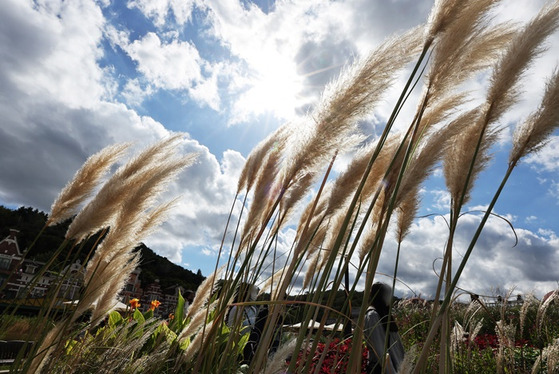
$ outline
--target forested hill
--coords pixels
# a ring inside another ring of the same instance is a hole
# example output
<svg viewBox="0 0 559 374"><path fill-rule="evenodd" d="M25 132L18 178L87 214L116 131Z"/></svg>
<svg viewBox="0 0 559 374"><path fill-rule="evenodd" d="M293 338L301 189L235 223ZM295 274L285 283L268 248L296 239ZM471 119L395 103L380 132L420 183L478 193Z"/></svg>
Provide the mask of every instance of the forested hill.
<svg viewBox="0 0 559 374"><path fill-rule="evenodd" d="M29 250L25 258L46 262L53 257L63 242L64 236L70 221L65 222L55 226L46 228L40 235L37 240L33 243L43 228L47 219L47 214L29 207L21 207L15 211L0 205L0 241L8 236L10 229L20 230L17 236L18 243L21 251ZM163 289L179 284L187 289L195 289L205 279L199 270L195 273L171 262L167 258L157 255L154 251L141 243L135 250L141 251L141 270L140 278L143 287L158 278ZM63 262L67 257L71 261L77 258L84 261L98 236L94 236L87 241L85 245L81 246L81 250L74 249L70 252L71 244L63 247L53 267L58 268L63 266Z"/></svg>

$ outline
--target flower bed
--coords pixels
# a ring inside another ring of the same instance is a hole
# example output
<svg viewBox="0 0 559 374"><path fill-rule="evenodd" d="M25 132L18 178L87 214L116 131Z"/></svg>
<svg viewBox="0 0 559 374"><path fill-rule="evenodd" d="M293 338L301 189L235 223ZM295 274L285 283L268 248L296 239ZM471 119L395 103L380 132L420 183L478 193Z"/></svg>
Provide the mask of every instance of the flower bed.
<svg viewBox="0 0 559 374"><path fill-rule="evenodd" d="M320 374L338 374L346 373L349 361L350 351L351 353L352 343L351 339L341 340L335 337L329 344L321 342L317 343L317 346L310 364L310 370L307 372L315 372L316 367L320 366ZM307 364L310 347L308 350L301 350L297 357L296 367L303 367ZM362 353L362 373L366 373L366 369L368 353L367 347L363 344Z"/></svg>

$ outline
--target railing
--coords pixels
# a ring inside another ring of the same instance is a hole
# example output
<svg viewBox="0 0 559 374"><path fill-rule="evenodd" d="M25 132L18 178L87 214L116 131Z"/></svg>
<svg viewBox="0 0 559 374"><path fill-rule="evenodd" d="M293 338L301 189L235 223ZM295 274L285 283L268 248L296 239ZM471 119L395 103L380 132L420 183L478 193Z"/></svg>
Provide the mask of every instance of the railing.
<svg viewBox="0 0 559 374"><path fill-rule="evenodd" d="M14 363L19 353L23 350L21 358L26 357L32 348L33 342L22 340L9 340L11 341L0 340L0 366L8 366Z"/></svg>

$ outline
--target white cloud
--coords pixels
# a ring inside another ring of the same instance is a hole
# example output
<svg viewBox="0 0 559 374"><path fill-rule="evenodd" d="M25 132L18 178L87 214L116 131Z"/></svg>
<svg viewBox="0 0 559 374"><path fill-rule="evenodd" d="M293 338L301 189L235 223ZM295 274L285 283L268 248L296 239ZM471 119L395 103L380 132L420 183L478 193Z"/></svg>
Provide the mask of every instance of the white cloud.
<svg viewBox="0 0 559 374"><path fill-rule="evenodd" d="M141 39L135 41L125 47L131 58L135 60L138 64L138 70L150 81L157 87L172 89L185 89L190 87L196 82L202 80L201 65L202 61L195 46L188 42L183 42L175 40L165 44L162 42L157 34L150 32Z"/></svg>
<svg viewBox="0 0 559 374"><path fill-rule="evenodd" d="M219 111L221 103L221 100L218 91L218 80L219 70L218 66L212 66L209 64L205 64L206 70L210 70L210 77L206 79L199 81L196 85L191 88L189 92L191 97L197 102L203 105L204 104L216 111Z"/></svg>
<svg viewBox="0 0 559 374"><path fill-rule="evenodd" d="M133 60L137 62L137 69L152 86L159 89L176 90L183 90L188 92L191 98L203 105L204 104L215 110L219 109L220 102L217 85L217 72L218 66L214 67L201 58L195 45L187 41L181 41L173 38L170 42L163 42L156 33L148 32L143 38L136 40L129 44L122 46ZM138 102L142 97L141 95L134 98ZM127 90L128 95L133 91ZM209 78L204 76L209 73Z"/></svg>
<svg viewBox="0 0 559 374"><path fill-rule="evenodd" d="M533 293L540 298L548 291L556 288L556 283L559 279L555 270L559 264L559 240L553 231L540 229L536 232L517 227L515 229L519 244L515 245L515 234L507 223L500 219L492 217L488 221L466 264L458 285L461 289L480 295L490 295L495 288L506 290L515 289L515 293ZM435 216L415 220L409 234L402 244L398 270L397 295L404 296L421 295L426 298L434 297L448 235L448 217ZM454 274L464 255L481 220L481 213L462 215L454 238L453 263ZM375 280L391 281L390 277L384 276L393 274L397 247L393 232L389 230L383 248ZM296 288L300 286L302 279L298 278L294 281ZM289 239L282 246L289 247ZM354 264L359 262L354 258ZM351 276L353 282L354 270ZM303 264L305 271L307 265Z"/></svg>
<svg viewBox="0 0 559 374"><path fill-rule="evenodd" d="M209 249L205 248L203 250L202 248L202 253L207 256L211 256L215 253Z"/></svg>
<svg viewBox="0 0 559 374"><path fill-rule="evenodd" d="M542 169L546 171L553 172L559 170L559 152L556 150L559 149L559 136L555 135L550 137L548 143L538 152L534 154L529 155L524 161L532 166L537 169Z"/></svg>
<svg viewBox="0 0 559 374"><path fill-rule="evenodd" d="M137 8L148 18L152 19L155 25L162 28L171 18L180 25L183 25L191 19L191 15L195 1L193 0L130 0L127 5L130 8Z"/></svg>
<svg viewBox="0 0 559 374"><path fill-rule="evenodd" d="M236 175L240 174L240 169L244 163L244 158L236 151L225 151L220 165L216 157L210 153L208 149L194 140L186 140L180 152L188 153L195 152L199 154L197 162L182 173L176 183L171 186L168 195L182 197L161 230L145 241L147 245L157 249L178 262L182 262L182 253L187 253L194 250L209 256L218 252L214 246L218 246L221 241L226 225L231 205L235 196L237 184ZM233 221L237 213L234 212Z"/></svg>
<svg viewBox="0 0 559 374"><path fill-rule="evenodd" d="M557 237L554 231L549 229L547 229L539 228L537 232L540 236L545 237L547 237L552 240L557 240Z"/></svg>
<svg viewBox="0 0 559 374"><path fill-rule="evenodd" d="M142 103L146 97L148 97L154 93L154 91L151 85L142 85L139 79L135 78L127 81L121 93L122 96L127 104L133 107L139 107Z"/></svg>
<svg viewBox="0 0 559 374"><path fill-rule="evenodd" d="M247 121L256 116L269 112L282 119L289 119L308 110L315 102L324 85L339 73L340 68L349 62L352 57L367 54L388 35L421 23L428 13L431 3L408 1L373 3L363 0L349 2L299 1L276 2L272 10L266 14L254 4L242 4L235 2L207 1L213 36L221 40L223 45L247 65L248 72L243 74L244 85L234 104L231 123Z"/></svg>
<svg viewBox="0 0 559 374"><path fill-rule="evenodd" d="M554 234L544 235L517 227L516 231L519 241L514 247L515 237L508 224L498 218L490 218L469 259L458 284L462 288L481 295L486 294L492 288L510 289L514 287L521 293L535 292L538 297L555 288L558 278L555 270L559 262L559 242ZM417 292L427 297L433 297L436 286L437 278L432 268L435 262L435 269L439 269L448 232L447 223L440 217L420 218L412 226L410 234L403 243L400 263L399 278ZM467 214L461 218L454 242L453 269L456 270L480 221L480 215ZM395 254L395 244L393 238L388 238L378 270L390 274L393 270L393 261ZM405 287L399 287L401 292L406 292Z"/></svg>
<svg viewBox="0 0 559 374"><path fill-rule="evenodd" d="M0 53L0 91L1 97L10 97L10 101L0 101L3 125L0 129L1 174L0 195L3 203L32 206L47 212L57 194L87 157L110 143L133 141L135 151L169 134L162 124L147 116L141 116L121 103L105 101L104 91L106 78L98 64L102 31L105 27L101 12L91 1L49 2L49 7L10 1L4 4L0 19L0 39L11 41ZM221 162L196 140L187 138L179 152L200 152L198 162L182 174L177 182L171 185L166 198L183 194L176 209L170 213L170 221L162 226L156 235L147 239L146 243L175 262L180 263L183 248L190 243L214 242L220 237L236 187L236 176L245 159L239 153L231 150L224 153ZM174 42L164 45L152 34L131 47L147 75L170 87L174 84L192 86L202 81L197 52L188 44ZM139 80L130 80L123 96L137 97L142 86ZM181 70L174 65L174 58L190 61L190 69ZM127 42L127 35L116 33L115 43ZM170 71L164 72L157 65L161 61ZM161 52L160 58L152 52ZM176 74L173 79L167 74ZM158 49L151 52L148 47Z"/></svg>
<svg viewBox="0 0 559 374"><path fill-rule="evenodd" d="M0 62L2 70L11 74L5 74L6 83L14 86L32 96L55 97L66 105L73 108L90 107L106 94L105 82L108 78L97 64L97 59L103 54L99 44L102 37L102 28L104 20L100 9L94 2L83 0L78 1L40 3L32 8L28 3L19 1L8 1L3 3L0 32L3 36L3 50Z"/></svg>
<svg viewBox="0 0 559 374"><path fill-rule="evenodd" d="M428 192L433 196L434 200L432 207L436 208L438 211L447 212L449 211L450 207L450 205L451 197L449 192L445 190L432 190Z"/></svg>
<svg viewBox="0 0 559 374"><path fill-rule="evenodd" d="M533 216L529 216L525 218L525 222L528 223L530 223L537 222L538 218L539 217L535 216L531 215Z"/></svg>
<svg viewBox="0 0 559 374"><path fill-rule="evenodd" d="M225 178L229 178L229 183L237 184L237 182L245 162L245 158L238 152L233 150L228 150L224 152L221 163L221 170Z"/></svg>
<svg viewBox="0 0 559 374"><path fill-rule="evenodd" d="M126 46L129 42L129 36L130 38L129 32L125 30L121 30L117 29L114 24L106 23L103 31L104 33L104 37L108 40L114 50L118 46Z"/></svg>

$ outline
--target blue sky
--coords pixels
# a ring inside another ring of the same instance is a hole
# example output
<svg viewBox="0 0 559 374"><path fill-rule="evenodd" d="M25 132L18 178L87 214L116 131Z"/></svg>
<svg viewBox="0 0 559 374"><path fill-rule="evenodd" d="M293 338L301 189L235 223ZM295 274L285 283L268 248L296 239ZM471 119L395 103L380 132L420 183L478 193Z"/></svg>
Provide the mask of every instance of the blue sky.
<svg viewBox="0 0 559 374"><path fill-rule="evenodd" d="M0 129L0 203L11 207L32 206L48 212L53 199L89 155L114 142L134 141L138 149L173 132L186 132L184 151L200 151L198 163L184 172L169 193L180 194L182 199L160 231L145 242L157 252L194 271L201 269L206 276L215 266L216 251L235 191L237 177L251 148L280 125L301 117L315 106L325 85L353 60L365 56L388 36L425 22L433 1L399 0L306 1L134 0L112 2L108 0L38 0L34 1L6 0L0 15L0 111L3 123ZM548 147L526 161L515 171L494 211L513 222L520 244L513 248L514 236L505 221L491 220L460 285L474 293L490 294L516 287L516 292L542 294L557 287L559 259L559 225L556 212L559 201L558 154L559 136L555 133ZM523 81L523 98L503 119L503 137L495 148L493 160L477 184L467 210L477 211L487 205L505 168L512 127L535 108L543 91L544 80L556 66L559 37L556 33L548 40L548 51L539 58ZM442 244L431 240L429 234L444 233L444 221L439 217L417 218L407 241L408 252L401 277L417 294L432 295L434 283L431 262L440 255ZM448 201L442 176L437 172L423 187L420 215L448 213ZM541 0L517 0L495 9L495 22L509 19L525 23L545 2ZM396 91L390 91L362 127L377 134L394 101ZM477 212L463 219L464 238L480 218ZM389 272L391 251L388 247L380 269ZM400 117L408 118L415 106L409 104ZM468 88L481 91L484 85L474 80ZM335 170L342 171L348 160L341 157ZM419 88L409 101L419 97Z"/></svg>

